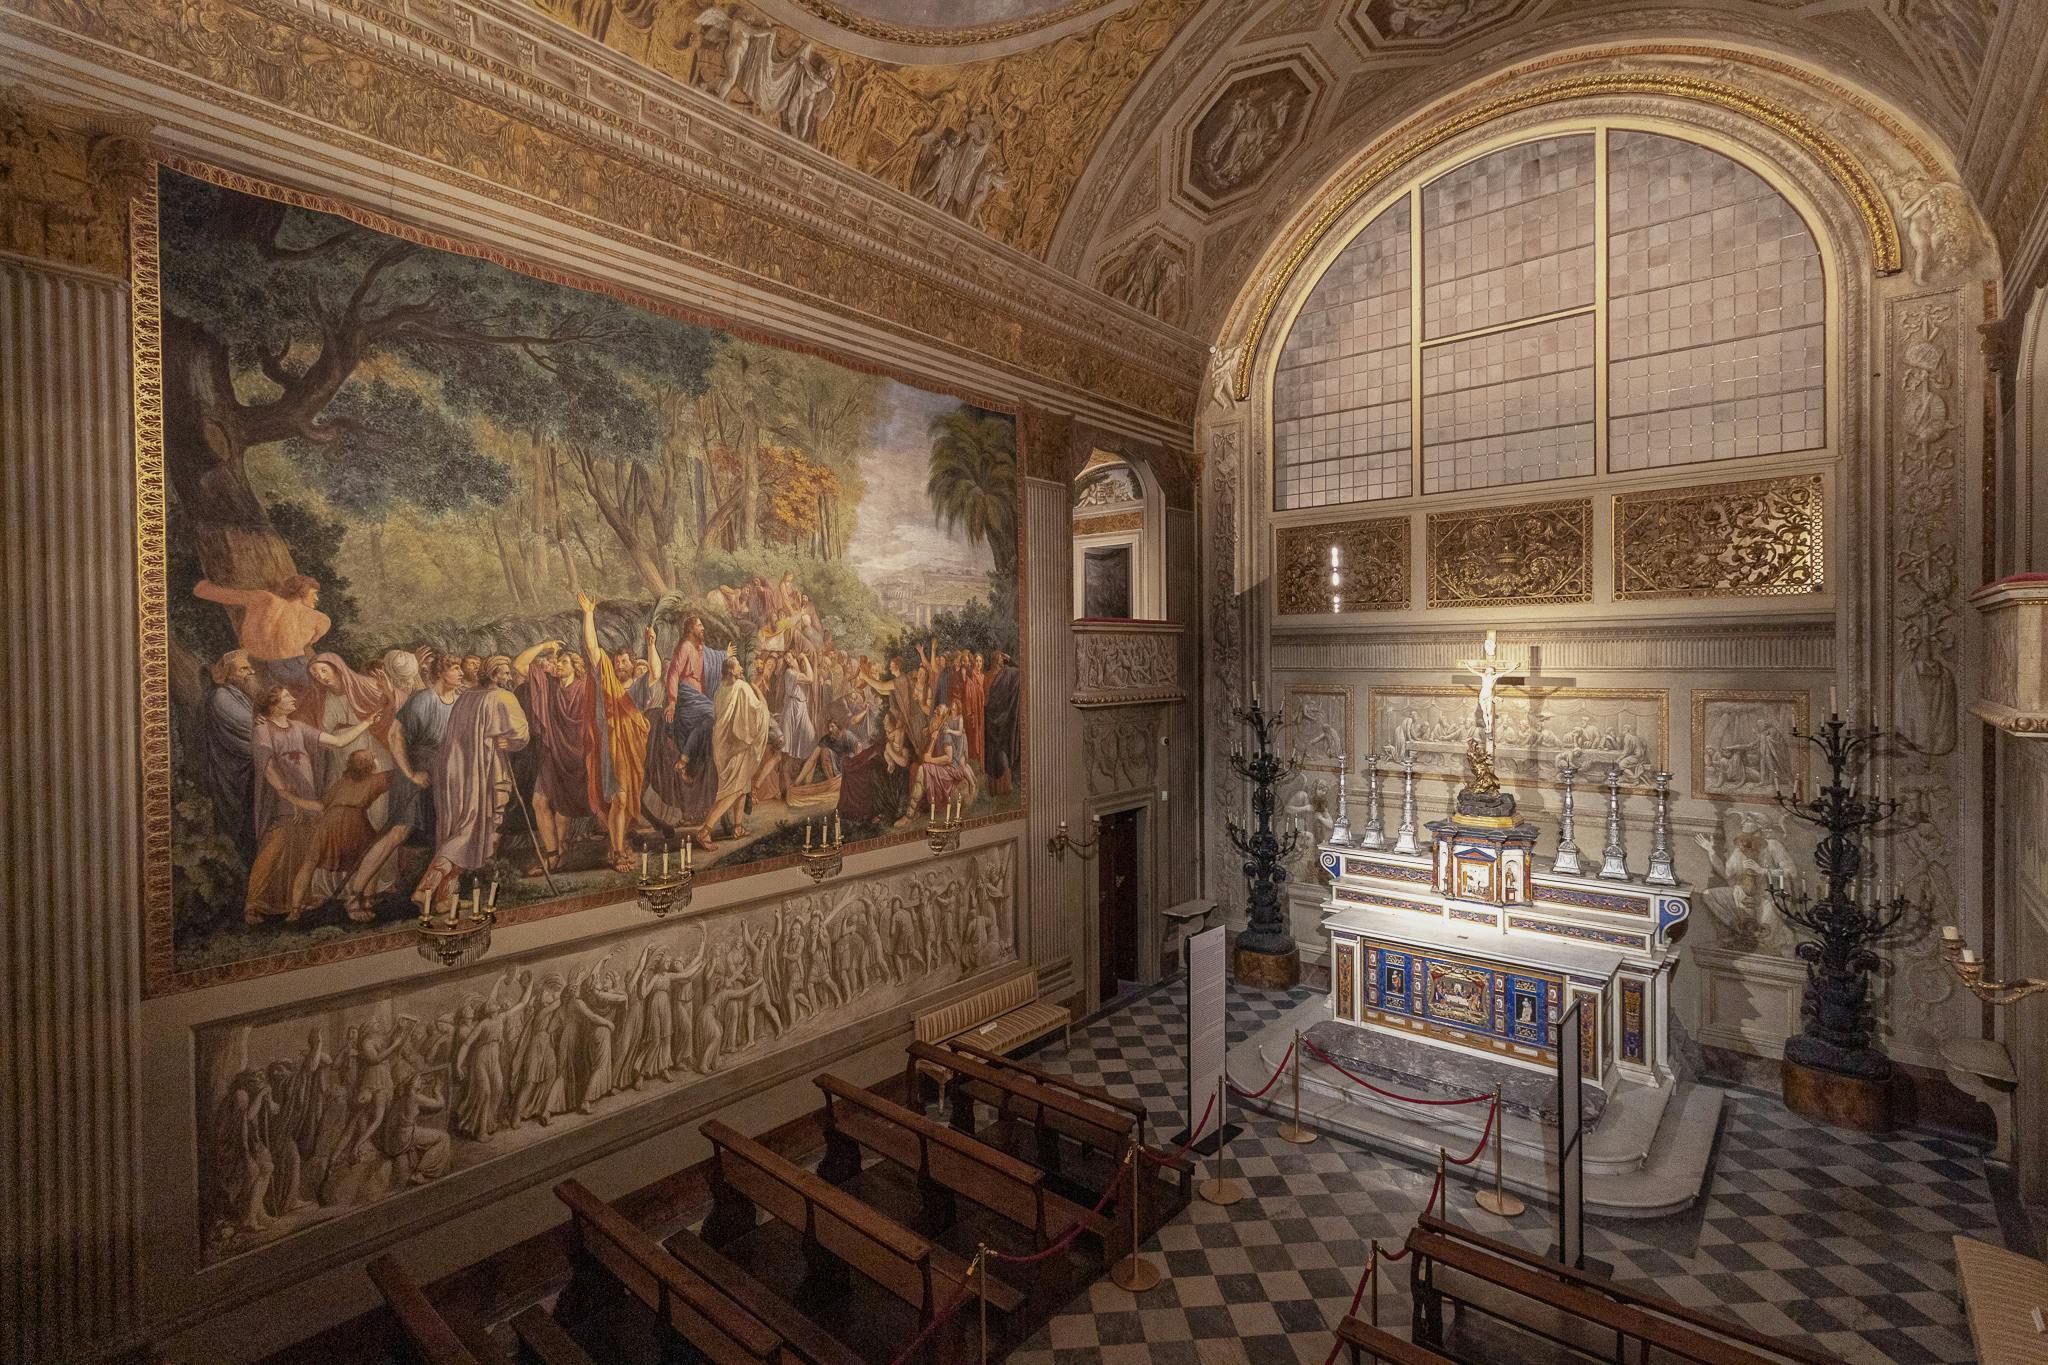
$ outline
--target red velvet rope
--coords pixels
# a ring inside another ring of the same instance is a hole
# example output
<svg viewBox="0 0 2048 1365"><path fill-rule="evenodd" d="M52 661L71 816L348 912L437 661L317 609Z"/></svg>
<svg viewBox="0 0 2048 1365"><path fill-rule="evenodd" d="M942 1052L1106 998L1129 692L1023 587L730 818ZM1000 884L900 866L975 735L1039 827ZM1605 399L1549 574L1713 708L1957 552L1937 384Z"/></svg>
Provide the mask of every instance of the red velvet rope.
<svg viewBox="0 0 2048 1365"><path fill-rule="evenodd" d="M1487 1121L1477 1144L1470 1154L1462 1158L1445 1158L1452 1164L1463 1166L1468 1165L1477 1159L1486 1148L1499 1112L1499 1105L1495 1104L1489 1108Z"/></svg>
<svg viewBox="0 0 2048 1365"><path fill-rule="evenodd" d="M1256 1092L1248 1092L1231 1082L1230 1087L1241 1099L1249 1101L1257 1100L1265 1096L1277 1083L1294 1054L1296 1043L1291 1041L1289 1047L1266 1084Z"/></svg>
<svg viewBox="0 0 2048 1365"><path fill-rule="evenodd" d="M1156 1156L1142 1148L1138 1150L1148 1160L1159 1166L1167 1166L1185 1156L1206 1129L1208 1122L1214 1113L1216 1100L1212 1094L1198 1123L1177 1151L1170 1156L1164 1158Z"/></svg>
<svg viewBox="0 0 2048 1365"><path fill-rule="evenodd" d="M1304 1045L1313 1055L1351 1081L1380 1096L1412 1104L1428 1106L1456 1106L1492 1100L1493 1096L1490 1091L1459 1098L1433 1099L1409 1096L1385 1090L1349 1071L1313 1043L1304 1040Z"/></svg>
<svg viewBox="0 0 2048 1365"><path fill-rule="evenodd" d="M1410 1250L1404 1246L1399 1252L1382 1252L1375 1249L1359 1279L1347 1313L1348 1317L1355 1317L1368 1285L1377 1271L1378 1262L1383 1259L1394 1263L1410 1256ZM1433 1205L1444 1185L1444 1174L1440 1168L1425 1205L1425 1212ZM1334 1365L1344 1345L1342 1338L1337 1338L1322 1365Z"/></svg>
<svg viewBox="0 0 2048 1365"><path fill-rule="evenodd" d="M922 1348L935 1332L954 1317L973 1294L972 1275L970 1272L969 1282L964 1284L960 1293L924 1327L894 1359L890 1365L904 1365Z"/></svg>

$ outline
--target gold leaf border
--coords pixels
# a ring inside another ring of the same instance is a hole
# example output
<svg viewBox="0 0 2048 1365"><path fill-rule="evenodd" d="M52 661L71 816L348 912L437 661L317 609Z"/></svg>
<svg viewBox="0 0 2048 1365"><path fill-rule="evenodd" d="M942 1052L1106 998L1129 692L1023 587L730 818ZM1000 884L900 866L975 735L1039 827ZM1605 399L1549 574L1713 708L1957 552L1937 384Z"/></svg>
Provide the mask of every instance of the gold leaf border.
<svg viewBox="0 0 2048 1365"><path fill-rule="evenodd" d="M1900 239L1891 208L1875 178L1843 143L1796 110L1780 102L1724 82L1689 76L1604 73L1560 78L1504 95L1424 126L1369 163L1323 205L1270 278L1252 314L1232 384L1236 399L1249 398L1253 366L1273 311L1292 278L1348 210L1410 164L1447 143L1494 120L1549 104L1614 95L1653 95L1711 105L1751 119L1788 139L1819 162L1850 199L1870 238L1873 266L1879 275L1894 275L1902 269Z"/></svg>

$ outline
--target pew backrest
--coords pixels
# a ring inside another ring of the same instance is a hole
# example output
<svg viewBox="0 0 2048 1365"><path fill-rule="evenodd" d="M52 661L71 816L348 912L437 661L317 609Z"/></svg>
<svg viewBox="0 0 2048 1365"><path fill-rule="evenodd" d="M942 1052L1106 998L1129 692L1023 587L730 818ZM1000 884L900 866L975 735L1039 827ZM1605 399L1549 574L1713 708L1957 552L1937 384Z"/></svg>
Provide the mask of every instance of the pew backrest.
<svg viewBox="0 0 2048 1365"><path fill-rule="evenodd" d="M398 1322L412 1355L423 1365L501 1365L495 1358L479 1359L418 1284L391 1255L385 1254L369 1260L365 1269Z"/></svg>

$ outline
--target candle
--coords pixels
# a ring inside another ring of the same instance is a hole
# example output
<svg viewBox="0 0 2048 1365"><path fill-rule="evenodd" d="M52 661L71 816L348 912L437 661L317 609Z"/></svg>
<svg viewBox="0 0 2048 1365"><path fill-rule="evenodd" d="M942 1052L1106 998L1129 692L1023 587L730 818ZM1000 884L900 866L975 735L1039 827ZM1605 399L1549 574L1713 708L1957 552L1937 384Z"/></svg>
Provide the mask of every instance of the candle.
<svg viewBox="0 0 2048 1365"><path fill-rule="evenodd" d="M1954 925L1950 924L1941 926L1941 937L1948 942L1956 942L1960 939L1959 929Z"/></svg>
<svg viewBox="0 0 2048 1365"><path fill-rule="evenodd" d="M1966 947L1961 950L1961 959L1963 963L1973 965L1977 963L1978 959L1976 952L1970 948Z"/></svg>
<svg viewBox="0 0 2048 1365"><path fill-rule="evenodd" d="M692 846L687 840L682 849L683 857L683 867L686 872L691 870L692 864Z"/></svg>
<svg viewBox="0 0 2048 1365"><path fill-rule="evenodd" d="M670 850L664 845L662 867L661 871L664 878L669 875Z"/></svg>
<svg viewBox="0 0 2048 1365"><path fill-rule="evenodd" d="M833 819L834 841L835 845L843 842L843 835L840 817L835 813Z"/></svg>
<svg viewBox="0 0 2048 1365"><path fill-rule="evenodd" d="M1833 718L1837 712L1837 688L1833 685L1829 686L1828 702L1830 717Z"/></svg>
<svg viewBox="0 0 2048 1365"><path fill-rule="evenodd" d="M483 892L481 886L477 885L472 887L471 908L471 919L480 918L481 914Z"/></svg>
<svg viewBox="0 0 2048 1365"><path fill-rule="evenodd" d="M647 878L649 867L649 854L643 849L640 862L640 873L643 880Z"/></svg>
<svg viewBox="0 0 2048 1365"><path fill-rule="evenodd" d="M804 827L804 847L807 851L811 848L813 831L811 822L806 819Z"/></svg>
<svg viewBox="0 0 2048 1365"><path fill-rule="evenodd" d="M496 897L498 893L498 880L494 877L490 885L490 891L488 903L489 908L494 909Z"/></svg>

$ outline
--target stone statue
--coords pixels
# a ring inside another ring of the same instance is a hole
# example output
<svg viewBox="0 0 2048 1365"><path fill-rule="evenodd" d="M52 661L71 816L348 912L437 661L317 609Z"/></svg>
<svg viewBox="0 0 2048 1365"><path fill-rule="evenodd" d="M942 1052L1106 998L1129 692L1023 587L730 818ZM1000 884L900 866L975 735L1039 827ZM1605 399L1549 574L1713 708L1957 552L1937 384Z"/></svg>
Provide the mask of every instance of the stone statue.
<svg viewBox="0 0 2048 1365"><path fill-rule="evenodd" d="M1521 667L1519 661L1504 661L1497 656L1496 631L1489 629L1486 633L1481 657L1461 662L1464 669L1478 676L1479 688L1476 717L1479 733L1489 760L1494 752L1495 691L1502 678L1517 673Z"/></svg>

